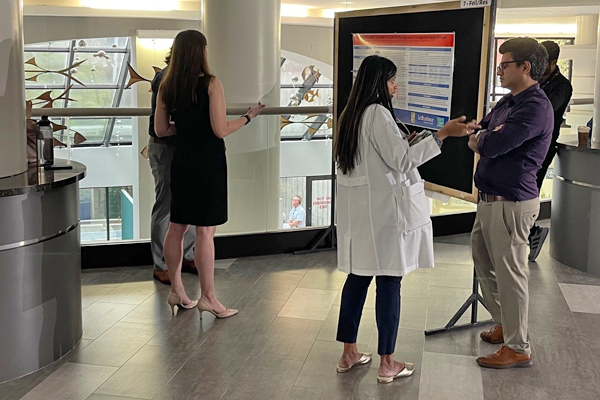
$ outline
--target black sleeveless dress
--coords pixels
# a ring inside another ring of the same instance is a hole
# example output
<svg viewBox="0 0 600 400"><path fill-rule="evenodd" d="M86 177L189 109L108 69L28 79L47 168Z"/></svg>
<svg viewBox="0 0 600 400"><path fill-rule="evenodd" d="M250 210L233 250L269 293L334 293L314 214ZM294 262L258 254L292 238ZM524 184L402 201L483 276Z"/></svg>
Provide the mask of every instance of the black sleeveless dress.
<svg viewBox="0 0 600 400"><path fill-rule="evenodd" d="M175 223L199 226L214 226L223 224L228 220L227 177L227 167L224 140L215 135L210 122L208 89L203 78L199 78L197 90L197 102L190 105L188 109L172 113L171 117L175 124L177 133L175 151L171 169L171 209L170 220Z"/></svg>

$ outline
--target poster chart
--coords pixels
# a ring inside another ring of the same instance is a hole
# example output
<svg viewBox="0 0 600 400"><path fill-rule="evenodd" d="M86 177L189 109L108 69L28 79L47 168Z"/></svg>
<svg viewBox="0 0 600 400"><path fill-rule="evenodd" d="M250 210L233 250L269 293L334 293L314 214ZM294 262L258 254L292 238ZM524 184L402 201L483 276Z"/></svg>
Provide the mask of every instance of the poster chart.
<svg viewBox="0 0 600 400"><path fill-rule="evenodd" d="M398 85L398 91L392 100L392 104L396 117L406 124L431 129L440 129L450 118L454 59L455 37L454 33L430 33L428 34L353 34L353 76L355 77L364 58L371 55L378 55L389 59L394 62L397 67L396 81Z"/></svg>

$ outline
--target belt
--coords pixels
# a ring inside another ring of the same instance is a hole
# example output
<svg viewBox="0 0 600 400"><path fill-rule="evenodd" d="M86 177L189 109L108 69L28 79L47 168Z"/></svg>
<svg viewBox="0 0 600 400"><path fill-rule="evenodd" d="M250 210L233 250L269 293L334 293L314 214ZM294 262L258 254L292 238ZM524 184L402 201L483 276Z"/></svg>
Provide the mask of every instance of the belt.
<svg viewBox="0 0 600 400"><path fill-rule="evenodd" d="M166 139L161 138L157 137L150 136L150 141L157 144L163 144L170 145L171 143Z"/></svg>
<svg viewBox="0 0 600 400"><path fill-rule="evenodd" d="M497 195L493 195L480 192L479 193L479 199L482 201L486 202L503 201L510 201L510 200L502 196Z"/></svg>

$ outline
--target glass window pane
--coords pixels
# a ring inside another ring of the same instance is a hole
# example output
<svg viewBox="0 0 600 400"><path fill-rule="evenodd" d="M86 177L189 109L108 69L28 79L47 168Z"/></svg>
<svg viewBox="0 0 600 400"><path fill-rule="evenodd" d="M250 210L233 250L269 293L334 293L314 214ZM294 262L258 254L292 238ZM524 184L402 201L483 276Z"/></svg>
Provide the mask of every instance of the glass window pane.
<svg viewBox="0 0 600 400"><path fill-rule="evenodd" d="M133 139L132 118L118 118L115 122L111 138L111 143L128 142L132 142Z"/></svg>
<svg viewBox="0 0 600 400"><path fill-rule="evenodd" d="M127 45L128 37L109 37L107 38L103 38L79 39L75 41L77 46L80 48L85 47L100 48L98 47L109 48L125 48ZM85 42L85 46L81 46L81 39Z"/></svg>
<svg viewBox="0 0 600 400"><path fill-rule="evenodd" d="M91 188L89 189L80 189L80 222L81 242L107 241L107 236L106 200L105 188Z"/></svg>
<svg viewBox="0 0 600 400"><path fill-rule="evenodd" d="M26 89L26 100L32 100L34 108L40 108L49 103L45 100L35 99L44 93L50 91L46 89ZM65 89L57 89L55 90L51 90L50 97L53 99L55 99L63 93ZM60 108L64 107L64 100L58 100L53 103L53 108Z"/></svg>
<svg viewBox="0 0 600 400"><path fill-rule="evenodd" d="M307 202L305 206L311 212L311 221L310 226L329 226L331 219L331 180L316 180L312 182L312 199L306 199L312 202L310 203Z"/></svg>
<svg viewBox="0 0 600 400"><path fill-rule="evenodd" d="M331 137L332 133L332 128L329 128L328 122L332 116L326 114L312 115L302 115L295 114L287 116L282 116L282 120L281 137L302 137L307 134L311 137L317 135L323 135ZM290 117L286 121L285 117ZM300 112L301 107L298 107Z"/></svg>
<svg viewBox="0 0 600 400"><path fill-rule="evenodd" d="M106 57L98 57L93 53L78 53L79 60L85 60L82 64L77 67L77 71L74 77L85 85L92 84L108 84L117 85L119 82L119 74L123 63L123 59L128 55L121 53L106 53ZM80 87L78 83L73 82L76 87Z"/></svg>
<svg viewBox="0 0 600 400"><path fill-rule="evenodd" d="M88 140L84 143L88 144L94 142L101 142L103 141L109 119L105 118L99 118L79 119L71 118L71 129L78 132L84 136Z"/></svg>
<svg viewBox="0 0 600 400"><path fill-rule="evenodd" d="M24 60L27 61L34 58L36 63L40 68L36 68L35 65L25 64L25 78L31 78L37 75L36 81L26 81L26 86L41 84L55 84L64 85L66 80L65 76L58 73L42 73L41 68L46 70L55 71L63 69L67 67L68 53L34 52L24 52Z"/></svg>
<svg viewBox="0 0 600 400"><path fill-rule="evenodd" d="M119 104L119 108L128 108L133 107L133 103L132 98L135 92L133 91L131 87L127 89L124 89L123 91L121 100Z"/></svg>
<svg viewBox="0 0 600 400"><path fill-rule="evenodd" d="M281 225L280 227L284 229L291 229L287 222L289 218L289 214L293 207L292 200L294 196L299 196L304 199L306 198L306 177L290 177L286 178L280 178L280 205Z"/></svg>
<svg viewBox="0 0 600 400"><path fill-rule="evenodd" d="M70 48L71 42L72 41L54 41L50 42L40 42L42 43L27 44L25 47L25 51L29 48L41 49L46 48Z"/></svg>
<svg viewBox="0 0 600 400"><path fill-rule="evenodd" d="M76 88L74 87L70 92L69 97L77 101L69 101L69 107L78 108L108 108L112 107L113 100L116 90L114 89L101 89L83 88L80 86Z"/></svg>
<svg viewBox="0 0 600 400"><path fill-rule="evenodd" d="M281 68L281 84L292 84L302 86L304 80L302 76L303 71L305 71L305 75L309 73L309 65L303 65L287 58ZM322 75L319 79L319 84L333 84L332 80L328 77Z"/></svg>

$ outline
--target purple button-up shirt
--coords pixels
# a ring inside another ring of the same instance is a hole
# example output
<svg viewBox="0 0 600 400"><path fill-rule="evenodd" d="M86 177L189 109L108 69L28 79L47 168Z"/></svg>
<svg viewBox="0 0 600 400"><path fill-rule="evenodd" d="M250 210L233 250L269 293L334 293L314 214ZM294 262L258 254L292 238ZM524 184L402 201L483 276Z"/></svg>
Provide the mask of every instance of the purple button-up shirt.
<svg viewBox="0 0 600 400"><path fill-rule="evenodd" d="M539 196L536 180L536 175L548 151L552 135L554 121L553 108L545 93L541 90L538 83L515 96L509 94L503 97L494 108L481 122L482 129L488 129L480 135L478 142L478 150L481 155L474 178L476 187L483 193L503 196L512 201L520 201L532 199Z"/></svg>

